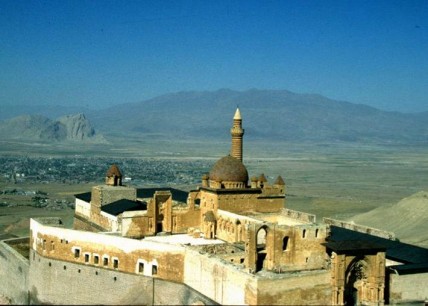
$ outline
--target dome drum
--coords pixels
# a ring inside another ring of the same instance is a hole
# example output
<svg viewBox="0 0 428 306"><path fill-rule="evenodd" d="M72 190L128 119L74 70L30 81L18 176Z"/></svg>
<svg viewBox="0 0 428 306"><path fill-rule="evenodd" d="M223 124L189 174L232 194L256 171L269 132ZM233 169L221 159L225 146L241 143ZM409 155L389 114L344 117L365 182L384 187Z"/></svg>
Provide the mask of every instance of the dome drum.
<svg viewBox="0 0 428 306"><path fill-rule="evenodd" d="M248 181L248 173L246 168L240 160L231 156L226 156L217 161L211 170L209 174L209 182L211 188L246 188Z"/></svg>

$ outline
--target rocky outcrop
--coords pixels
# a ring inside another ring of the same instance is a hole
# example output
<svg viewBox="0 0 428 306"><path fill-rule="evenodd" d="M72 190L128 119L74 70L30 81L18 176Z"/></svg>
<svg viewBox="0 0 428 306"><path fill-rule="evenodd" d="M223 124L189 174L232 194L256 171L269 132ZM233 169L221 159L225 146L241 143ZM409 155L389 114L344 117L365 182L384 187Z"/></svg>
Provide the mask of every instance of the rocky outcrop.
<svg viewBox="0 0 428 306"><path fill-rule="evenodd" d="M56 120L52 120L40 115L24 115L0 122L0 136L4 139L22 139L56 141L79 141L96 140L100 139L91 125L89 121L84 114L67 115Z"/></svg>
<svg viewBox="0 0 428 306"><path fill-rule="evenodd" d="M96 136L95 135L95 131L88 120L83 113L73 115L67 115L62 117L58 119L58 123L62 124L65 128L66 134L66 138L70 140L82 140Z"/></svg>

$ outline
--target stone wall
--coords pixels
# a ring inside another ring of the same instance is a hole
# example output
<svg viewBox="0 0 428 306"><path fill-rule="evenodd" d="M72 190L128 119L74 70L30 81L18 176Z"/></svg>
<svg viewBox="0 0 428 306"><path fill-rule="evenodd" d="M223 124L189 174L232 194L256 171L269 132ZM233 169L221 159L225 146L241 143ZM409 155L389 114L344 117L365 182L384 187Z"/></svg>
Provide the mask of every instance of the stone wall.
<svg viewBox="0 0 428 306"><path fill-rule="evenodd" d="M253 287L254 276L241 271L229 264L217 259L211 257L207 254L201 255L197 250L187 250L185 258L184 280L185 284L201 293L211 299L220 304L231 305L237 305L252 304L246 298L246 287Z"/></svg>
<svg viewBox="0 0 428 306"><path fill-rule="evenodd" d="M30 248L44 257L78 264L91 265L97 267L129 273L139 274L143 274L148 276L155 275L160 278L173 281L182 282L183 276L184 248L181 246L170 245L142 240L138 240L95 233L77 231L61 228L46 226L31 218L31 235Z"/></svg>
<svg viewBox="0 0 428 306"><path fill-rule="evenodd" d="M416 273L401 275L397 273L391 272L389 276L389 304L402 303L408 303L415 302L426 303L428 299L428 272L422 273Z"/></svg>
<svg viewBox="0 0 428 306"><path fill-rule="evenodd" d="M330 218L324 218L323 220L326 224L351 230L358 232L365 233L370 235L379 237L392 240L395 240L395 234L391 232L385 231L378 229L365 226L356 224L349 222L344 221Z"/></svg>
<svg viewBox="0 0 428 306"><path fill-rule="evenodd" d="M216 303L181 283L170 282L145 276L126 273L95 267L49 259L32 252L31 257L31 265L29 283L29 288L31 304L68 304L72 305L85 304L130 305L187 305L200 302L211 305Z"/></svg>
<svg viewBox="0 0 428 306"><path fill-rule="evenodd" d="M251 290L253 297L250 304L265 305L331 305L331 291L330 280L331 276L329 271L323 270L302 272L297 277L290 277L258 279L257 284L257 291L252 288L247 288L247 290Z"/></svg>
<svg viewBox="0 0 428 306"><path fill-rule="evenodd" d="M266 246L268 254L267 268L271 270L289 271L296 270L319 269L325 268L327 256L324 244L327 232L325 226L321 226L314 224L306 224L292 227L284 226L275 226L268 231Z"/></svg>
<svg viewBox="0 0 428 306"><path fill-rule="evenodd" d="M307 213L293 210L284 208L284 209L281 210L281 214L290 218L292 218L300 221L314 223L316 222L316 216L312 214Z"/></svg>
<svg viewBox="0 0 428 306"><path fill-rule="evenodd" d="M21 243L28 243L29 238L20 238L16 239L11 239L0 241L0 294L6 297L13 304L28 304L28 278L29 264L28 260L11 247L12 244Z"/></svg>
<svg viewBox="0 0 428 306"><path fill-rule="evenodd" d="M133 201L137 199L136 189L132 187L120 186L113 186L102 185L98 186L93 186L91 194L91 202L92 206L99 207L108 204L112 203L119 200L126 199Z"/></svg>
<svg viewBox="0 0 428 306"><path fill-rule="evenodd" d="M246 304L253 305L329 305L331 301L330 271L326 270L320 270L278 274L265 272L260 272L261 276L246 273L243 268L212 257L207 254L201 254L194 250L187 250L186 256L184 280L186 284L220 304L233 305L242 305Z"/></svg>

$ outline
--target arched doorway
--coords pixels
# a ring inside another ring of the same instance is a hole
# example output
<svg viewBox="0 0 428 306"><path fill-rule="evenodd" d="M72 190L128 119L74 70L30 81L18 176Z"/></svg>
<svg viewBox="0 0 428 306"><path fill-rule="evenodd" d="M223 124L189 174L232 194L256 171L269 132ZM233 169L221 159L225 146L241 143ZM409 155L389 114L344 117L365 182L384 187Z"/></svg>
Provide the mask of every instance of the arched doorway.
<svg viewBox="0 0 428 306"><path fill-rule="evenodd" d="M355 257L352 261L346 270L345 280L345 284L344 301L346 305L360 305L363 301L364 294L365 284L367 280L368 266L367 262L361 257Z"/></svg>
<svg viewBox="0 0 428 306"><path fill-rule="evenodd" d="M256 268L256 272L257 272L263 269L264 259L265 261L267 253L266 248L266 244L267 228L268 227L264 226L257 231L256 237L257 255Z"/></svg>

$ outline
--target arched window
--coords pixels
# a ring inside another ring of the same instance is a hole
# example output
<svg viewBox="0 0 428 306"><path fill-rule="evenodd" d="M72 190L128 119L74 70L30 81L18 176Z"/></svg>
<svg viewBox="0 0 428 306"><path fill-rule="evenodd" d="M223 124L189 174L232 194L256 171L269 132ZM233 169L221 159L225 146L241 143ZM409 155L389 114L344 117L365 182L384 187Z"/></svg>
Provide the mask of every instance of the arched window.
<svg viewBox="0 0 428 306"><path fill-rule="evenodd" d="M266 238L267 232L265 228L263 227L262 227L258 230L257 235L257 245L262 245L266 244Z"/></svg>
<svg viewBox="0 0 428 306"><path fill-rule="evenodd" d="M289 237L287 236L286 235L283 239L283 248L282 246L283 251L286 251L288 249Z"/></svg>

